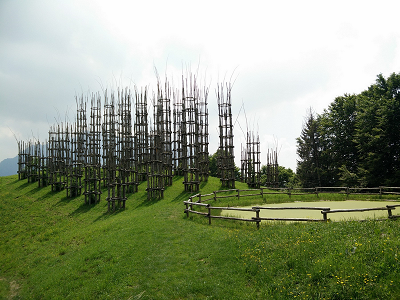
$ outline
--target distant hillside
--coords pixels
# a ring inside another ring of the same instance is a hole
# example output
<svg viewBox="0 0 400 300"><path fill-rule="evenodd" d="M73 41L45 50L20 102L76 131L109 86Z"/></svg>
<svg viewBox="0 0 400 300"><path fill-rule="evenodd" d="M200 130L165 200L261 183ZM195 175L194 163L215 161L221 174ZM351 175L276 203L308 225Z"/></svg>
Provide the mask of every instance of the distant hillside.
<svg viewBox="0 0 400 300"><path fill-rule="evenodd" d="M7 158L0 162L0 176L8 176L17 174L18 168L18 164L17 166L18 160L18 156L17 156L13 158Z"/></svg>

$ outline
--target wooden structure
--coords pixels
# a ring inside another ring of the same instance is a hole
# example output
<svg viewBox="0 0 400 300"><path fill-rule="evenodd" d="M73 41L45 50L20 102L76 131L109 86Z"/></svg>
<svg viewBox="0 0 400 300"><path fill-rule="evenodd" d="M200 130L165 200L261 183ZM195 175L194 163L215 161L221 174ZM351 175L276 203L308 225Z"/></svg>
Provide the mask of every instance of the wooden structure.
<svg viewBox="0 0 400 300"><path fill-rule="evenodd" d="M149 140L150 144L149 151L149 160L147 166L147 190L148 200L153 199L159 199L163 198L164 186L165 181L164 178L163 166L161 146L161 134L156 130L152 130L150 133Z"/></svg>
<svg viewBox="0 0 400 300"><path fill-rule="evenodd" d="M183 105L182 98L176 93L174 94L173 113L173 159L172 157L173 163L173 169L174 175L181 176L183 175L183 164L182 141L182 111Z"/></svg>
<svg viewBox="0 0 400 300"><path fill-rule="evenodd" d="M44 187L48 185L48 159L47 142L46 142L42 144L38 141L39 148L38 149L39 152L38 157L38 170L39 174L38 179L38 187Z"/></svg>
<svg viewBox="0 0 400 300"><path fill-rule="evenodd" d="M101 186L108 189L107 198L109 210L113 210L118 207L124 208L128 193L137 191L140 182L148 181L149 198L162 197L164 188L172 184L174 175L184 175L183 183L186 191L198 191L200 182L208 180L209 172L208 88L200 89L196 77L190 73L186 78L182 77L181 91L172 88L167 81L162 85L159 80L154 99L154 127L149 129L147 94L147 87L140 91L135 88L134 121L132 119L132 97L129 89L120 89L117 94L104 92L104 106L101 105L101 97L99 93L88 96L76 97L76 118L74 123L70 124L60 122L50 127L48 141L44 145L31 143L18 142L18 179L28 178L28 182L39 181L39 186L51 185L53 191L66 190L67 197L75 197L83 194L87 204L100 202ZM230 87L226 99L220 101L221 118L230 117L220 126L224 136L222 149L226 150L220 159L223 177L222 181L229 186L234 186L234 177L232 120L230 110ZM171 109L171 99L173 99L173 113Z"/></svg>
<svg viewBox="0 0 400 300"><path fill-rule="evenodd" d="M269 187L272 187L277 188L279 185L279 172L278 163L277 152L278 151L270 149L272 150L268 150L267 156L266 173L267 180L265 185Z"/></svg>
<svg viewBox="0 0 400 300"><path fill-rule="evenodd" d="M196 78L192 75L187 78L182 80L182 116L181 127L182 149L182 166L184 178L183 183L186 191L194 192L199 190L200 179L199 176L199 161L198 157L199 147L199 117L197 101L198 101L199 93L196 82Z"/></svg>
<svg viewBox="0 0 400 300"><path fill-rule="evenodd" d="M260 143L259 136L255 137L254 132L248 132L247 135L246 151L242 154L242 158L244 155L244 162L242 159L242 166L244 163L246 172L245 177L245 181L249 187L254 188L259 188L261 183L260 178L260 168L261 164L260 159Z"/></svg>
<svg viewBox="0 0 400 300"><path fill-rule="evenodd" d="M26 171L27 160L28 154L27 143L24 141L19 141L17 142L18 146L18 172L17 170L19 180L22 180L27 178Z"/></svg>
<svg viewBox="0 0 400 300"><path fill-rule="evenodd" d="M85 203L89 204L94 203L100 202L101 189L100 185L101 179L101 150L101 102L99 94L93 94L91 100L91 107L89 131L87 137L87 141L86 143L87 147L85 167L84 191L85 199Z"/></svg>
<svg viewBox="0 0 400 300"><path fill-rule="evenodd" d="M209 141L209 134L208 129L209 125L208 120L208 109L207 105L208 105L207 101L208 97L208 89L205 87L203 93L199 95L198 104L197 102L198 112L199 127L198 148L198 157L199 173L200 181L207 181L209 176L209 153L208 149Z"/></svg>
<svg viewBox="0 0 400 300"><path fill-rule="evenodd" d="M137 174L137 178L138 182L145 181L147 180L147 167L149 152L149 134L148 121L147 98L147 88L146 88L140 92L136 89L135 92L135 111L134 134L134 143L135 147L134 151L135 163L135 171Z"/></svg>
<svg viewBox="0 0 400 300"><path fill-rule="evenodd" d="M69 133L64 132L64 126L63 123L50 127L49 135L48 154L49 152L48 167L48 176L52 191L60 191L64 189L66 185L66 179L67 174L66 167L66 143L68 142L68 138L65 136ZM68 125L65 126L68 127Z"/></svg>
<svg viewBox="0 0 400 300"><path fill-rule="evenodd" d="M125 208L125 202L127 198L127 193L137 192L138 181L137 180L137 173L135 169L134 148L132 130L131 101L131 95L128 89L118 91L118 115L117 146L118 178L117 182L118 190L118 208Z"/></svg>
<svg viewBox="0 0 400 300"><path fill-rule="evenodd" d="M162 172L164 180L164 186L168 186L172 185L173 171L173 164L172 141L171 114L171 87L170 89L167 79L163 88L160 83L158 83L157 98L157 103L155 107L155 127L157 127L157 131L160 136L160 146L162 166Z"/></svg>
<svg viewBox="0 0 400 300"><path fill-rule="evenodd" d="M235 188L235 170L234 155L233 132L233 127L231 109L231 85L229 84L224 85L220 84L217 89L217 93L219 117L219 140L218 163L218 168L220 172L220 178L222 186L230 188Z"/></svg>

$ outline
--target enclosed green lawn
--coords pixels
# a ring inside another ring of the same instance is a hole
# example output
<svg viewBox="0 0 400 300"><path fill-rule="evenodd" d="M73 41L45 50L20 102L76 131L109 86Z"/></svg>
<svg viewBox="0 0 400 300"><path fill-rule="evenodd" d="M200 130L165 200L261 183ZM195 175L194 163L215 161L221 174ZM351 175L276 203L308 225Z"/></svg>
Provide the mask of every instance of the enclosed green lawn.
<svg viewBox="0 0 400 300"><path fill-rule="evenodd" d="M16 176L0 177L0 299L259 299L303 299L395 299L400 297L400 275L399 250L400 220L326 223L276 223L262 224L259 231L254 224L217 220L210 226L203 216L185 217L183 201L191 195L183 191L182 178L174 177L174 185L167 188L163 200L147 201L144 182L139 188L139 193L129 195L125 210L108 213L104 193L99 205L85 205L83 197L67 198L65 191L53 193L50 188L38 188L36 183L29 183L25 180L18 181ZM218 178L210 178L208 183L201 186L201 193L208 193L221 188ZM247 199L248 204L288 201L288 197L265 196L264 199ZM231 199L222 204L234 205ZM238 183L239 188L247 187Z"/></svg>

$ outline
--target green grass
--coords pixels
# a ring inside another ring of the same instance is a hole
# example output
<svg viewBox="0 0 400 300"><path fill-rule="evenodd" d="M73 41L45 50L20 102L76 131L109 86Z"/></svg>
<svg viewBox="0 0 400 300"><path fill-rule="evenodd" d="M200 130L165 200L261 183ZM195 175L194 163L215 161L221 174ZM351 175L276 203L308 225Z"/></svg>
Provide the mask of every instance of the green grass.
<svg viewBox="0 0 400 300"><path fill-rule="evenodd" d="M28 184L26 180L18 181L16 176L0 177L0 299L261 299L282 299L295 298L313 299L394 299L400 295L400 264L398 260L400 244L400 224L398 220L392 221L341 222L328 224L302 223L285 224L277 223L262 225L259 231L254 224L216 220L209 226L206 218L199 216L185 217L183 203L191 194L183 191L182 178L174 178L174 185L166 189L163 200L147 201L146 184L139 185L139 193L129 195L125 210L108 213L104 193L99 205L85 205L83 196L70 199L65 197L65 191L53 193L49 187L38 189L36 183ZM318 198L314 195L289 197L284 195L242 198L238 204L231 198L217 203L224 205L240 205L330 198L324 194ZM221 188L218 178L210 178L208 183L201 186L201 193L205 194ZM245 184L237 183L237 188L246 188Z"/></svg>

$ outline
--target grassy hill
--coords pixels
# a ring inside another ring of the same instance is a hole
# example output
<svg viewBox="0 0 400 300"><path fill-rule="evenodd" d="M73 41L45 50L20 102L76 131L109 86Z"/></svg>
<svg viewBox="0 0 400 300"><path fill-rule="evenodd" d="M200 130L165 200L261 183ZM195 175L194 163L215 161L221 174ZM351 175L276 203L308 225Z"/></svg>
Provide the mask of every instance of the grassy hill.
<svg viewBox="0 0 400 300"><path fill-rule="evenodd" d="M17 176L0 177L0 299L254 299L285 299L290 298L311 299L394 299L400 295L400 229L399 221L378 221L329 223L294 223L290 224L274 223L261 225L260 231L253 225L216 219L210 227L202 216L185 218L183 201L191 195L183 191L182 178L174 177L174 185L166 189L164 199L157 201L147 201L144 183L139 188L139 192L128 197L126 209L113 213L108 213L104 194L99 205L85 205L83 197L65 198L65 192L53 193L50 188L38 188L36 183L31 184L17 180ZM218 179L210 178L209 182L200 188L203 194L220 188ZM264 202L276 201L265 196Z"/></svg>

